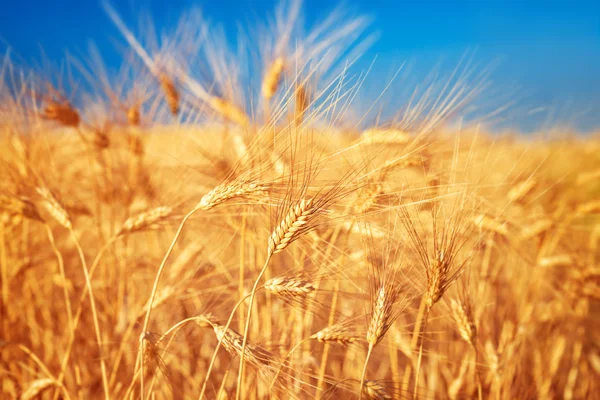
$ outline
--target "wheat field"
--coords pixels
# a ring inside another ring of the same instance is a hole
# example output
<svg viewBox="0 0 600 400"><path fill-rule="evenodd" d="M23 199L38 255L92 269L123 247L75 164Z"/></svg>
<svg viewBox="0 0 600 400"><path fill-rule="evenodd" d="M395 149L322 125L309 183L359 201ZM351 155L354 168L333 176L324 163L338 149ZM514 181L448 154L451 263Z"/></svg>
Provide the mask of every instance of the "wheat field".
<svg viewBox="0 0 600 400"><path fill-rule="evenodd" d="M134 32L107 3L106 11L124 42L122 68L112 72L92 47L89 57L69 58L67 69L28 70L6 54L0 67L0 256L1 277L0 397L9 399L331 399L600 399L600 216L600 138L597 134L579 135L562 129L531 135L493 133L480 121L460 122L462 113L488 90L483 76L463 65L449 77L414 92L410 99L391 99L398 104L392 118L365 118L378 105L360 105L361 89L369 84L368 73L352 73L349 66L371 40L367 19L337 11L311 30L298 29L299 2L290 2L235 50L195 12L184 15L176 29L162 36Z"/></svg>

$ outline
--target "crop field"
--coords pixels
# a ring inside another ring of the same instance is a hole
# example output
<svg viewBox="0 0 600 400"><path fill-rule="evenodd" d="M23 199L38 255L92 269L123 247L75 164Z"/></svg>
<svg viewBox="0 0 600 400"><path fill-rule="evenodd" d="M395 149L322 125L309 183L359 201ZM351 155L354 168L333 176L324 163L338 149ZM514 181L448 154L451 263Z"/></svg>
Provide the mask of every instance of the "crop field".
<svg viewBox="0 0 600 400"><path fill-rule="evenodd" d="M69 57L61 66L30 70L8 53L0 63L0 398L45 399L600 399L600 135L592 133L581 135L562 127L529 135L493 132L485 123L460 118L486 91L485 75L465 62L449 76L433 79L401 100L385 89L386 102L397 102L393 116L376 116L380 104L359 101L373 77L350 66L371 39L366 18L336 12L308 31L296 29L297 8L283 9L235 48L190 12L172 32L157 36L128 27L109 5L104 6L121 41L122 68L112 71L92 47L89 56Z"/></svg>

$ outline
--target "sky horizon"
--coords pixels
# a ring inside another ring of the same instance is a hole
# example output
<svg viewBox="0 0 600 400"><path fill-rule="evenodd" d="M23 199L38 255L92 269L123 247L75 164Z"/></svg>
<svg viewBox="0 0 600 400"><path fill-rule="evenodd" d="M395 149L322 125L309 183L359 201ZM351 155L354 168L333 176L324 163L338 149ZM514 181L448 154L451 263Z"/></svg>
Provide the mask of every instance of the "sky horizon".
<svg viewBox="0 0 600 400"><path fill-rule="evenodd" d="M362 1L345 0L342 4L360 14L372 17L371 31L377 31L380 37L364 54L362 67L377 59L370 77L389 76L406 61L410 67L407 73L412 81L417 82L436 66L449 72L459 59L467 52L482 66L494 65L490 76L494 93L498 93L498 107L513 101L517 102L498 125L530 131L557 124L572 125L583 132L600 128L600 11L600 3L591 1L458 1L454 2L432 1L415 2L386 0ZM44 57L56 63L68 52L75 55L84 54L90 41L94 42L109 65L120 62L115 44L124 44L122 37L103 9L100 1L63 0L60 6L39 0L25 0L6 4L0 17L0 44L26 63L37 64ZM130 0L112 4L129 26L137 26L136 15L143 10L151 15L157 28L174 25L181 13L194 6L200 8L204 16L234 33L238 23L245 25L273 14L278 1L187 1ZM305 0L302 8L307 22L315 21L323 15L323 1ZM325 5L328 11L340 2Z"/></svg>

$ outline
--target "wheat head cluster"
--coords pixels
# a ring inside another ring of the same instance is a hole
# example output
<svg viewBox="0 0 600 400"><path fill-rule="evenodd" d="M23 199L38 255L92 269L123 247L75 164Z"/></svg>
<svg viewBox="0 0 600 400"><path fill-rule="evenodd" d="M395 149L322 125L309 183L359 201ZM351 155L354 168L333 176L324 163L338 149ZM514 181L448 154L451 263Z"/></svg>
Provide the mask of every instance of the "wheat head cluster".
<svg viewBox="0 0 600 400"><path fill-rule="evenodd" d="M401 399L600 399L600 141L597 136L490 134L480 122L455 123L489 88L481 74L467 62L448 76L417 85L406 99L382 89L389 97L366 105L362 93L373 77L351 67L373 40L368 19L338 8L314 25L303 25L299 1L283 2L266 22L243 28L234 47L225 32L194 11L186 13L173 30L157 36L146 18L137 33L106 3L107 21L121 39L122 67L112 71L92 45L86 55L70 56L58 67L28 68L7 52L0 65L0 397L9 399ZM395 110L389 115L380 110L381 101Z"/></svg>

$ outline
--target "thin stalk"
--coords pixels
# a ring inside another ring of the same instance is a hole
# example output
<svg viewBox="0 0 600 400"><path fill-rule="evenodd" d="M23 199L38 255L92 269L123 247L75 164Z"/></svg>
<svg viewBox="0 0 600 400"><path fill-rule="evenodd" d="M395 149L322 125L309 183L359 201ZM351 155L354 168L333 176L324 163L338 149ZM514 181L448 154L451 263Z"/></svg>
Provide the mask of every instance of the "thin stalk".
<svg viewBox="0 0 600 400"><path fill-rule="evenodd" d="M56 245L55 239L52 230L48 224L44 224L47 232L49 242L54 253L57 259L60 274L63 285L63 293L65 301L66 312L67 314L69 331L73 331L74 329L73 317L72 312L72 308L69 296L63 258L59 250Z"/></svg>
<svg viewBox="0 0 600 400"><path fill-rule="evenodd" d="M203 384L199 398L201 400L204 398L205 390L206 392L207 385L218 351L220 348L225 335L222 335L217 344L213 353ZM239 306L250 296L250 293L239 300L234 307L227 322L223 331L227 331Z"/></svg>
<svg viewBox="0 0 600 400"><path fill-rule="evenodd" d="M304 339L299 342L287 353L285 357L282 361L280 367L275 375L275 376L272 381L269 391L271 392L276 381L284 366L288 359L294 352L294 351L304 343L311 339L310 337Z"/></svg>
<svg viewBox="0 0 600 400"><path fill-rule="evenodd" d="M372 353L374 346L373 344L369 344L367 355L365 361L363 368L360 385L359 390L359 400L362 400L363 392L363 388L365 380L368 363L369 360Z"/></svg>
<svg viewBox="0 0 600 400"><path fill-rule="evenodd" d="M172 252L179 237L187 221L198 209L194 208L187 214L185 216L181 222L167 252L163 258L156 275L153 286L148 303L148 308L143 322L142 332L146 332L148 327L150 317L152 309L152 305L155 297L159 281L165 267L167 261ZM142 399L144 394L143 363L143 357L141 357L141 363L140 367L142 371L140 381L141 395ZM140 357L143 349L142 347L142 343L140 342L138 353Z"/></svg>
<svg viewBox="0 0 600 400"><path fill-rule="evenodd" d="M415 384L414 389L413 398L417 399L420 370L422 359L424 339L424 335L425 335L430 308L426 306L423 319L423 325L422 334L418 336L420 337L419 343L419 350L417 362L417 366L415 372Z"/></svg>
<svg viewBox="0 0 600 400"><path fill-rule="evenodd" d="M105 361L102 352L102 341L99 323L91 281L84 254L80 244L72 228L69 229L70 233L80 257L88 291L92 313L93 322L98 346L102 378L105 395L106 400L110 399L108 382Z"/></svg>
<svg viewBox="0 0 600 400"><path fill-rule="evenodd" d="M83 309L82 305L88 292L88 288L86 285L79 299L78 306L74 319L72 328L70 332L69 340L65 354L61 363L61 371L57 379L58 383L62 383L73 346L75 337L75 332L78 326ZM89 270L90 281L91 280L102 256L117 238L117 237L111 238L97 254ZM54 400L58 399L56 393L53 398Z"/></svg>
<svg viewBox="0 0 600 400"><path fill-rule="evenodd" d="M240 358L240 363L238 379L236 393L236 400L240 400L241 392L241 387L243 380L244 358L248 335L251 317L252 316L253 304L258 285L263 276L266 271L270 261L272 255L268 255L264 265L255 281L252 291L250 295L250 301L248 307L247 320L246 318L245 327L241 353Z"/></svg>
<svg viewBox="0 0 600 400"><path fill-rule="evenodd" d="M424 295L421 299L420 305L415 323L411 340L411 352L417 347L418 343L419 336L421 332L421 326L426 305ZM407 393L411 375L412 365L412 359L410 364L409 362L405 368L402 387L402 393Z"/></svg>

